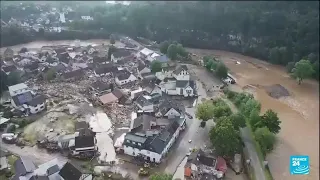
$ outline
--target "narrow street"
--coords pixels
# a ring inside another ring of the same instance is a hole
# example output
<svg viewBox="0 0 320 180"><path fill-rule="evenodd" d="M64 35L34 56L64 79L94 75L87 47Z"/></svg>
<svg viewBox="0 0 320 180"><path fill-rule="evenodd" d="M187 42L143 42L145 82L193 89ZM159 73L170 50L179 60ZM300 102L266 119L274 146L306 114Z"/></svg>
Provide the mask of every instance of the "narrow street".
<svg viewBox="0 0 320 180"><path fill-rule="evenodd" d="M166 165L165 172L167 173L174 174L177 168L186 155L189 151L189 148L198 148L202 147L209 141L209 137L208 135L211 128L213 124L213 121L208 121L205 127L206 128L201 128L200 125L201 121L195 118L195 107L191 107L193 108L186 108L186 112L193 116L193 119L191 119L187 118L187 127L185 131L179 138L169 155L168 160L165 164ZM197 101L201 103L201 99L208 97L204 88L201 83L202 82L197 81L198 92L199 96ZM187 141L191 140L192 142L190 143Z"/></svg>

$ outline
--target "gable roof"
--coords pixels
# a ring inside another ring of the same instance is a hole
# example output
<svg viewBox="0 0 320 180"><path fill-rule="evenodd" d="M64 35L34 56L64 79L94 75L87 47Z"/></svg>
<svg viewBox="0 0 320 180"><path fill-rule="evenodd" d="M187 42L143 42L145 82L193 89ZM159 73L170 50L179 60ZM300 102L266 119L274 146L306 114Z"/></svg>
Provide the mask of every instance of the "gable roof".
<svg viewBox="0 0 320 180"><path fill-rule="evenodd" d="M13 54L14 52L11 48L7 48L4 52L5 55L9 54Z"/></svg>
<svg viewBox="0 0 320 180"><path fill-rule="evenodd" d="M154 51L151 50L147 48L145 48L141 50L140 53L146 56L151 55Z"/></svg>
<svg viewBox="0 0 320 180"><path fill-rule="evenodd" d="M8 87L9 91L15 91L28 88L28 86L24 83L18 83L20 84L16 84Z"/></svg>
<svg viewBox="0 0 320 180"><path fill-rule="evenodd" d="M137 117L137 118L133 120L133 124L132 129L134 129L138 127L142 126L142 130L145 131L150 129L150 127L151 121L155 121L156 119L155 117L147 114L143 114Z"/></svg>
<svg viewBox="0 0 320 180"><path fill-rule="evenodd" d="M163 101L159 106L159 112L163 115L164 115L172 108L173 108L179 112L180 112L180 108L178 106L176 102L172 101L171 102L167 101Z"/></svg>
<svg viewBox="0 0 320 180"><path fill-rule="evenodd" d="M123 92L119 89L115 89L111 92L119 99L122 98L124 96Z"/></svg>
<svg viewBox="0 0 320 180"><path fill-rule="evenodd" d="M182 71L184 71L182 70L188 71L188 69L186 65L182 65L178 67L173 73L177 75Z"/></svg>
<svg viewBox="0 0 320 180"><path fill-rule="evenodd" d="M113 84L110 83L110 84L105 83L101 81L97 81L93 83L92 83L91 87L92 87L97 90L100 91L104 91L106 90L113 89Z"/></svg>
<svg viewBox="0 0 320 180"><path fill-rule="evenodd" d="M35 164L33 163L31 159L25 156L21 156L14 162L15 172L16 170L16 175L21 176L22 174L22 176L28 173L33 172L36 168Z"/></svg>
<svg viewBox="0 0 320 180"><path fill-rule="evenodd" d="M82 175L82 172L77 168L69 162L67 162L60 171L59 174L63 179L68 180L79 180Z"/></svg>

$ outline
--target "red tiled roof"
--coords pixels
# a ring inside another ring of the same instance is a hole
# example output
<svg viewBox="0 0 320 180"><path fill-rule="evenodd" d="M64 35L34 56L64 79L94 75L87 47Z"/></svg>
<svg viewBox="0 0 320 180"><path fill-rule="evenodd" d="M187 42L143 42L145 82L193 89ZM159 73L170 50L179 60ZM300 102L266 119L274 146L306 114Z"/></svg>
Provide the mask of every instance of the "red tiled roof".
<svg viewBox="0 0 320 180"><path fill-rule="evenodd" d="M227 165L225 159L221 157L218 157L217 160L216 168L218 171L222 171L222 172L226 173L227 169Z"/></svg>

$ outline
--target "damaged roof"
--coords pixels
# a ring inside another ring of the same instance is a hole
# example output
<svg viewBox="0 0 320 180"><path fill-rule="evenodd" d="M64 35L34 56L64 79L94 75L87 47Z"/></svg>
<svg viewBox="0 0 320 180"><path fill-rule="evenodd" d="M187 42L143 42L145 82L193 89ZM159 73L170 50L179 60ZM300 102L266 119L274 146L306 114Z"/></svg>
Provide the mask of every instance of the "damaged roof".
<svg viewBox="0 0 320 180"><path fill-rule="evenodd" d="M121 81L124 80L128 79L131 75L131 73L126 70L122 70L121 72L120 70L116 77Z"/></svg>
<svg viewBox="0 0 320 180"><path fill-rule="evenodd" d="M99 97L99 100L103 103L101 104L106 104L118 101L118 98L112 93L107 93L109 94L105 94Z"/></svg>
<svg viewBox="0 0 320 180"><path fill-rule="evenodd" d="M109 64L105 64L98 66L100 67L95 68L95 70L94 70L96 74L100 74L111 73L116 73L118 71L117 67L112 64L113 63L107 63Z"/></svg>
<svg viewBox="0 0 320 180"><path fill-rule="evenodd" d="M113 87L113 84L110 83L110 84L102 82L103 81L97 81L93 83L92 83L91 87L98 91L103 91L111 89L112 91Z"/></svg>
<svg viewBox="0 0 320 180"><path fill-rule="evenodd" d="M75 148L79 148L94 147L95 145L95 141L94 136L79 136L75 137Z"/></svg>
<svg viewBox="0 0 320 180"><path fill-rule="evenodd" d="M35 107L40 104L44 103L46 101L46 97L43 95L39 95L33 98L32 99L32 100L26 103L29 105Z"/></svg>
<svg viewBox="0 0 320 180"><path fill-rule="evenodd" d="M143 65L143 63L139 61L138 66L138 70L140 71L144 69L146 67L144 63Z"/></svg>
<svg viewBox="0 0 320 180"><path fill-rule="evenodd" d="M152 100L153 99L149 96L141 95L135 100L135 103L142 107L149 106L149 105L153 105Z"/></svg>

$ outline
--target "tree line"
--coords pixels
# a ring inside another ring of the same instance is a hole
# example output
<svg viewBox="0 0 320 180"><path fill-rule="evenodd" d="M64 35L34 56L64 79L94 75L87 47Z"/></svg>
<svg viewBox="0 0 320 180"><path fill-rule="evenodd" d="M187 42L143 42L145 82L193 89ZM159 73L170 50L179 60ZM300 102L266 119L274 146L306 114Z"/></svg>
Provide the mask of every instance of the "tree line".
<svg viewBox="0 0 320 180"><path fill-rule="evenodd" d="M276 64L291 66L303 58L311 62L313 69L319 69L319 2L315 1L309 1L271 2L267 1L261 2L206 2L201 1L188 3L178 2L133 2L128 6L118 4L113 6L103 5L87 7L86 13L94 18L93 22L80 20L71 22L68 26L73 29L78 30L91 30L98 31L102 30L107 32L125 34L134 38L139 37L143 37L160 43L166 40L176 41L187 47L225 50L240 53L261 59ZM318 78L319 70L312 74L313 78ZM83 8L77 8L76 12L84 11Z"/></svg>

